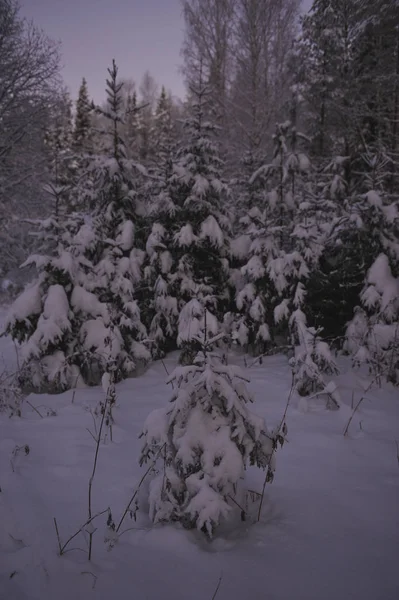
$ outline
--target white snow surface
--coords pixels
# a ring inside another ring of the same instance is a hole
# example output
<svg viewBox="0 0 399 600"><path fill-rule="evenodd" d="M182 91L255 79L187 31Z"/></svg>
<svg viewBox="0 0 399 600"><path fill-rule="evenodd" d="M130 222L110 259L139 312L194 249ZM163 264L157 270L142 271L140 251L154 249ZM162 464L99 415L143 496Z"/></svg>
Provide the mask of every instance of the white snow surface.
<svg viewBox="0 0 399 600"><path fill-rule="evenodd" d="M238 508L234 526L225 524L209 543L200 532L189 532L175 526L151 525L148 515L148 481L142 486L137 522L128 518L121 530L127 530L109 553L104 542L106 515L94 521L93 558L90 564L85 554L77 549L58 557L53 517L57 519L62 543L78 529L87 519L87 489L96 446L87 429L94 429L91 412L105 394L100 387L67 392L58 396L32 395L27 400L41 412L43 419L25 402L22 407L22 419L0 413L0 600L110 600L200 600L212 598L221 576L217 600L394 600L399 594L397 555L399 544L399 472L395 441L399 439L399 402L397 391L389 386L371 389L352 421L347 438L342 434L349 417L352 392L357 403L369 383L365 375L352 372L348 361L341 361L341 375L335 379L343 403L340 411L327 412L317 398L306 401L294 397L287 413L288 436L285 446L277 453L275 480L267 486L261 522L255 523L258 505L249 503L249 519L241 523ZM93 512L111 507L116 524L144 471L136 462L143 442L137 438L150 411L166 406L171 390L165 383L164 365L156 362L140 377L116 385L117 401L114 413L113 441L100 446L98 467L93 486ZM272 356L246 370L255 399L254 412L264 417L271 428L281 421L291 381L286 356ZM15 350L10 338L0 338L0 357L11 370L15 363ZM264 473L251 468L246 473L248 489L262 491ZM75 538L68 548L87 548L82 532ZM164 359L170 373L176 364L177 353ZM27 445L31 448L28 457L22 451L12 458L14 447ZM242 356L232 356L232 363L243 365ZM56 416L47 416L46 406L56 411Z"/></svg>

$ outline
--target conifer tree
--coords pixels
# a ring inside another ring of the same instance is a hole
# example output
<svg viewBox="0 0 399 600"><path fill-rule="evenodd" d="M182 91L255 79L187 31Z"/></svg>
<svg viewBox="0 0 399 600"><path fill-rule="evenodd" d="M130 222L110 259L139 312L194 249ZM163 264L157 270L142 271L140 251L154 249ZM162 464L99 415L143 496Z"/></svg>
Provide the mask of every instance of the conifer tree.
<svg viewBox="0 0 399 600"><path fill-rule="evenodd" d="M360 297L362 307L356 307L353 319L347 326L345 349L351 353L355 365L367 364L371 373L375 375L380 384L383 378L399 386L399 278L392 275L392 264L386 254L381 253L373 263L367 274L366 281ZM396 273L398 271L396 263Z"/></svg>
<svg viewBox="0 0 399 600"><path fill-rule="evenodd" d="M150 414L145 423L143 431L144 441L140 463L156 458L156 462L149 492L150 517L155 522L181 522L186 529L197 528L211 538L218 524L231 517L237 505L242 505L243 490L240 485L248 464L267 469L267 480L272 481L274 474L273 456L277 440L269 433L264 420L250 412L247 406L252 399L246 386L247 380L244 373L237 367L224 365L214 350L215 343L219 341L221 334L209 338L206 332L207 313L203 306L203 318L197 337L198 353L190 365L176 368L168 380L176 385L169 405ZM284 439L280 435L279 442L283 443Z"/></svg>
<svg viewBox="0 0 399 600"><path fill-rule="evenodd" d="M397 239L398 233L398 206L394 196L388 192L391 174L389 158L385 155L366 152L358 155L357 166L360 178L355 187L348 187L345 177L345 165L349 157L336 157L331 164L333 173L330 185L323 189L325 202L331 207L327 238L324 247L318 270L314 273L309 286L309 306L317 318L318 325L323 326L325 335L342 340L348 323L352 318L354 309L358 304L360 295L365 284L368 270L381 253L387 254L395 271L398 260Z"/></svg>
<svg viewBox="0 0 399 600"><path fill-rule="evenodd" d="M397 241L399 237L399 209L397 200L387 191L391 174L386 156L366 154L361 157L366 166L362 192L348 199L347 206L348 214L341 227L351 245L354 262L348 266L350 275L361 260L362 267L358 277L356 289L362 308L355 308L355 314L346 331L346 346L354 356L355 362L367 362L375 373L382 371L393 382L398 383L397 363L396 359L398 344L397 334L399 313L397 300L399 291L398 283L399 267L399 249Z"/></svg>
<svg viewBox="0 0 399 600"><path fill-rule="evenodd" d="M199 290L205 295L214 296L214 314L219 319L223 318L227 302L225 286L229 272L228 253L231 234L231 216L226 213L225 202L230 194L229 187L222 181L221 172L223 164L214 141L216 129L210 120L209 93L200 76L197 83L191 85L192 102L189 115L184 124L187 140L187 144L180 153L178 168L179 179L176 197L181 208L180 223L182 225L175 235L175 247L179 249L178 265L176 276L182 291L184 300L189 301L195 297ZM183 336L181 328L178 335ZM184 337L189 334L186 330Z"/></svg>
<svg viewBox="0 0 399 600"><path fill-rule="evenodd" d="M157 86L151 74L147 71L144 75L140 87L140 111L138 115L139 147L139 160L146 166L151 163L152 153L153 149L151 136L154 120L154 113L157 90Z"/></svg>
<svg viewBox="0 0 399 600"><path fill-rule="evenodd" d="M264 190L264 200L263 205L253 207L241 221L251 242L248 249L249 258L241 268L242 279L236 293L236 304L238 311L235 328L235 335L242 345L249 345L252 350L264 348L273 340L277 325L288 320L295 307L301 307L306 296L304 284L309 275L311 260L317 260L318 252L314 218L303 224L310 216L301 213L310 212L308 181L310 166L309 159L300 146L301 136L289 121L278 126L274 139L275 149L272 163L261 167L251 178L251 183L261 180Z"/></svg>
<svg viewBox="0 0 399 600"><path fill-rule="evenodd" d="M161 93L156 108L154 118L154 124L151 138L151 144L153 148L153 159L155 164L160 163L161 165L164 163L166 156L170 154L170 148L174 135L174 125L172 119L172 106L170 97L168 97L165 87L162 87Z"/></svg>
<svg viewBox="0 0 399 600"><path fill-rule="evenodd" d="M124 83L118 81L118 70L114 61L107 80L107 106L103 109L97 107L96 112L102 115L108 125L103 132L104 136L103 145L106 151L104 155L94 156L92 163L93 192L92 196L93 216L96 237L100 242L94 254L94 267L95 277L90 287L92 292L111 308L113 315L114 330L119 332L123 342L119 377L124 376L136 368L137 361L147 361L149 354L142 341L146 336L146 331L141 319L135 288L141 280L141 268L144 258L144 251L137 246L136 223L142 210L137 183L138 177L143 171L135 161L127 159L125 143L120 133L125 123L121 91Z"/></svg>
<svg viewBox="0 0 399 600"><path fill-rule="evenodd" d="M397 3L389 0L341 0L334 2L327 0L316 0L302 24L302 89L307 102L310 130L313 137L313 152L321 156L324 169L319 171L323 201L330 206L330 230L319 266L310 283L308 300L311 311L330 337L342 336L357 304L371 266L381 253L387 253L395 271L397 260L394 256L393 247L398 178L397 146L398 142L397 118L399 103L398 68L399 44L396 23ZM316 163L320 163L319 157L315 156Z"/></svg>
<svg viewBox="0 0 399 600"><path fill-rule="evenodd" d="M128 157L132 159L138 160L139 156L139 110L137 104L137 95L135 91L133 93L128 95L126 105L125 132L125 137L126 149Z"/></svg>
<svg viewBox="0 0 399 600"><path fill-rule="evenodd" d="M42 391L51 392L62 391L78 384L80 380L80 365L85 361L85 353L79 339L79 333L84 320L75 314L74 302L79 292L73 297L74 290L83 290L83 285L91 266L85 257L86 245L91 240L84 235L87 228L83 215L71 214L67 218L53 213L48 219L37 222L37 236L46 243L42 245L43 253L31 255L22 266L35 265L38 275L37 279L23 291L10 308L6 322L6 330L14 340L23 345L21 349L22 362L19 374L20 385L28 391ZM107 307L92 303L92 310L105 311Z"/></svg>
<svg viewBox="0 0 399 600"><path fill-rule="evenodd" d="M79 89L78 98L76 104L76 109L74 129L74 139L76 148L82 152L89 152L91 149L92 136L91 127L92 123L91 122L92 104L90 101L88 91L87 82L85 78L83 78Z"/></svg>
<svg viewBox="0 0 399 600"><path fill-rule="evenodd" d="M26 340L24 368L25 375L34 389L52 388L63 389L74 385L79 374L87 384L98 384L109 360L115 360L115 375L118 380L133 372L141 361L145 361L150 357L142 341L146 334L135 297L135 286L140 279L143 253L135 247L135 218L138 201L135 189L135 166L126 157L124 143L119 131L123 123L121 85L117 80L117 69L114 62L107 81L107 105L105 109L97 109L108 124L104 132L104 145L107 154L91 157L90 171L93 182L90 217L73 213L65 219L53 218L42 223L41 227L47 229L56 239L56 249L52 256L33 255L26 264L35 264L39 273L38 281L19 298L11 309L6 328L13 338L21 342Z"/></svg>
<svg viewBox="0 0 399 600"><path fill-rule="evenodd" d="M146 194L151 200L148 212L148 219L151 224L151 228L146 244L147 257L144 271L149 293L148 302L142 302L147 305L147 318L150 337L153 341L152 350L154 356L161 356L165 351L176 347L177 327L177 322L179 311L176 286L173 277L174 261L176 257L173 245L173 236L176 229L176 221L179 217L179 207L176 203L176 156L177 146L174 138L173 125L169 103L164 88L157 107L156 124L154 132L155 146L153 163L150 169L151 177L148 183Z"/></svg>
<svg viewBox="0 0 399 600"><path fill-rule="evenodd" d="M350 150L353 121L352 103L350 99L354 91L354 80L352 70L352 52L358 11L357 0L314 0L309 13L302 19L302 32L300 44L300 61L299 65L304 96L307 100L307 129L312 139L312 155L320 160L326 160L334 152L347 155Z"/></svg>
<svg viewBox="0 0 399 600"><path fill-rule="evenodd" d="M154 209L154 217L157 212L161 221L156 222L147 246L151 246L151 262L161 261L155 285L155 296L164 307L155 311L153 328L163 320L166 336L158 329L157 338L169 338L172 343L186 347L181 359L186 361L185 352L189 350L192 337L195 333L192 326L198 307L199 298L210 298L205 302L217 319L222 320L228 304L227 282L229 270L228 257L231 222L225 211L224 203L229 194L228 186L221 180L221 162L214 142L215 128L205 114L209 110L207 89L200 76L198 82L191 87L192 100L184 126L186 144L178 151L175 164L167 156L171 154L163 152L164 180Z"/></svg>
<svg viewBox="0 0 399 600"><path fill-rule="evenodd" d="M399 107L399 54L398 3L394 0L358 0L358 18L355 42L353 46L353 71L356 83L356 108L358 129L361 131L363 144L373 153L384 153L390 157L390 177L388 183L391 193L399 190L398 171L398 157L399 129L398 125Z"/></svg>
<svg viewBox="0 0 399 600"><path fill-rule="evenodd" d="M384 153L391 158L389 187L393 191L398 189L398 166L397 153L399 130L397 126L399 109L399 39L397 29L397 3L386 0L315 0L309 12L302 20L302 33L299 45L299 59L296 78L302 84L302 92L307 101L307 129L313 140L312 149L313 158L325 164L333 154L347 157L345 168L345 177L349 187L361 186L362 175L359 171L359 153Z"/></svg>
<svg viewBox="0 0 399 600"><path fill-rule="evenodd" d="M328 343L321 338L320 331L313 327L309 327L307 321L306 316L301 308L297 308L292 314L290 318L290 328L292 336L292 342L295 347L295 354L290 361L293 373L293 380L297 393L301 396L315 395L319 393L327 393L327 407L336 409L340 407L340 403L335 394L335 388L330 387L325 380L325 374L330 375L335 375L339 372L332 355Z"/></svg>

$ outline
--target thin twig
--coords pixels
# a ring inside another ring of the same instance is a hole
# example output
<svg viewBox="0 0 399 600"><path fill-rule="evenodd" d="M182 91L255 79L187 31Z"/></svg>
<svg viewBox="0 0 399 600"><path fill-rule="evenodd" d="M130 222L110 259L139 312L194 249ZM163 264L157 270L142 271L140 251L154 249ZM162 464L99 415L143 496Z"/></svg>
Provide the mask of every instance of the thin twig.
<svg viewBox="0 0 399 600"><path fill-rule="evenodd" d="M95 587L97 582L98 576L96 576L93 572L89 571L84 571L80 573L90 575L93 577L93 581L92 588L93 590Z"/></svg>
<svg viewBox="0 0 399 600"><path fill-rule="evenodd" d="M373 385L375 381L377 381L381 376L381 375L384 371L377 373L373 379L372 379L367 387L364 391L364 394L359 401L353 410L343 433L344 436L346 436L348 432L349 428L354 416L360 405L366 399L366 395Z"/></svg>
<svg viewBox="0 0 399 600"><path fill-rule="evenodd" d="M170 376L169 372L163 359L161 359L161 362L167 375L168 375L168 377ZM173 381L168 382L171 384L173 390L174 390L174 386Z"/></svg>
<svg viewBox="0 0 399 600"><path fill-rule="evenodd" d="M216 587L214 593L212 597L212 600L216 600L215 599L219 591L222 581L223 577L223 573L221 573Z"/></svg>
<svg viewBox="0 0 399 600"><path fill-rule="evenodd" d="M68 539L64 544L62 547L60 544L60 540L57 523L55 517L54 520L60 547L60 555L64 554L64 552L69 543L82 532L87 525L88 525L98 517L104 514L109 512L109 508L106 509L106 510L99 512L94 515L89 519L71 536Z"/></svg>
<svg viewBox="0 0 399 600"><path fill-rule="evenodd" d="M118 532L126 516L129 511L131 506L139 491L142 484L147 476L153 468L158 458L166 444L164 444L159 450L148 468L142 477L126 508L122 516L116 529L116 532Z"/></svg>
<svg viewBox="0 0 399 600"><path fill-rule="evenodd" d="M85 554L87 554L87 551L81 548L77 547L74 547L63 551L63 554L65 554L69 552L76 551L80 551L84 553Z"/></svg>
<svg viewBox="0 0 399 600"><path fill-rule="evenodd" d="M98 439L99 438L96 438L92 432L91 432L89 428L86 428L86 429L89 433L95 442L97 443Z"/></svg>
<svg viewBox="0 0 399 600"><path fill-rule="evenodd" d="M397 455L398 467L399 465L399 444L397 440L395 440Z"/></svg>
<svg viewBox="0 0 399 600"><path fill-rule="evenodd" d="M102 430L104 422L107 409L108 399L108 392L105 399L105 403L100 424L99 432L97 436L96 445L95 455L94 459L92 472L91 476L89 480L88 489L88 515L90 520L92 516L92 487L94 478L96 471ZM92 540L93 534L92 531L89 535L89 561L91 560L92 550Z"/></svg>
<svg viewBox="0 0 399 600"><path fill-rule="evenodd" d="M15 352L16 354L16 358L18 370L19 371L21 370L19 356L18 349L15 340L13 340Z"/></svg>
<svg viewBox="0 0 399 600"><path fill-rule="evenodd" d="M268 480L268 476L271 463L272 460L277 447L277 443L276 439L275 439L270 457L268 463L265 477L262 490L257 520L260 521L261 513L263 504L266 485ZM292 382L290 391L288 397L283 415L276 433L276 438L279 433L285 422L288 409L294 389L294 376L292 376Z"/></svg>
<svg viewBox="0 0 399 600"><path fill-rule="evenodd" d="M228 495L228 498L241 510L244 515L247 515L247 511L230 495Z"/></svg>
<svg viewBox="0 0 399 600"><path fill-rule="evenodd" d="M77 388L77 384L80 376L80 371L76 378L74 387L71 402L73 404L75 400L75 398Z"/></svg>
<svg viewBox="0 0 399 600"><path fill-rule="evenodd" d="M120 533L118 537L120 538L122 535L128 532L133 530L136 531L149 531L152 529L148 528L131 527L124 530Z"/></svg>
<svg viewBox="0 0 399 600"><path fill-rule="evenodd" d="M358 402L353 410L351 415L348 421L343 434L345 436L347 435L349 427L351 423L356 412L361 404L365 399L365 398L363 395Z"/></svg>
<svg viewBox="0 0 399 600"><path fill-rule="evenodd" d="M57 538L58 542L59 550L60 555L62 555L62 548L60 539L60 535L59 533L57 521L55 517L53 519L56 531Z"/></svg>
<svg viewBox="0 0 399 600"><path fill-rule="evenodd" d="M293 349L293 345L286 345L284 346L278 346L271 348L253 360L249 365L245 364L246 369L247 368L251 368L253 366L260 360L264 357L280 353L284 350L286 349L288 350ZM244 360L246 360L245 358L244 356Z"/></svg>
<svg viewBox="0 0 399 600"><path fill-rule="evenodd" d="M39 415L39 417L43 419L44 418L42 414L40 413L36 407L27 400L26 399L26 403Z"/></svg>
<svg viewBox="0 0 399 600"><path fill-rule="evenodd" d="M92 410L89 411L92 417L94 428L95 433L97 436L97 426L96 422L95 417Z"/></svg>
<svg viewBox="0 0 399 600"><path fill-rule="evenodd" d="M170 374L163 359L161 359L161 362L167 375L169 376Z"/></svg>

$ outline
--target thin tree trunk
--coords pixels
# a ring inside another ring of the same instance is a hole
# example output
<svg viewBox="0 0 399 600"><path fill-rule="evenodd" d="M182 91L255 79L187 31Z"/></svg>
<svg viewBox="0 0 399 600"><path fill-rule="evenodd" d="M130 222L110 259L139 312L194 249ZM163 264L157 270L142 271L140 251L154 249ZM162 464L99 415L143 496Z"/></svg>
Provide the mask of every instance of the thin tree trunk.
<svg viewBox="0 0 399 600"><path fill-rule="evenodd" d="M393 125L392 133L391 156L392 161L391 164L391 193L393 193L395 189L395 184L397 165L398 156L397 151L398 146L397 142L398 134L399 108L399 27L397 27L396 63L395 83L394 100Z"/></svg>

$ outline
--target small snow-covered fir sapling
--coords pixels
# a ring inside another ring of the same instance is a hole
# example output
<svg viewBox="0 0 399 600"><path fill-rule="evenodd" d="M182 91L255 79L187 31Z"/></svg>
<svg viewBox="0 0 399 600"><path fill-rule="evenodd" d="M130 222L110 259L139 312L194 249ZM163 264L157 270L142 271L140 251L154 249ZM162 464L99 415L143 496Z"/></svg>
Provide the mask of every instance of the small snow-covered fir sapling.
<svg viewBox="0 0 399 600"><path fill-rule="evenodd" d="M319 337L320 331L308 326L305 314L299 307L292 315L289 322L291 333L295 347L295 355L290 362L293 370L294 384L296 390L300 396L307 396L319 393L327 393L335 408L339 408L339 403L334 395L334 390L325 381L324 374L331 375L338 373L338 369L332 357L329 345Z"/></svg>
<svg viewBox="0 0 399 600"><path fill-rule="evenodd" d="M248 381L239 367L223 365L221 358L212 350L223 334L217 334L209 339L203 330L196 336L200 349L192 364L177 367L167 381L174 383L174 391L170 403L167 407L153 411L146 420L143 431L144 443L140 460L141 464L158 455L159 459L154 470L149 492L150 517L155 522L179 522L187 529L196 528L211 537L221 521L227 519L236 503L244 473L248 463L268 470L269 480L273 478L276 441L269 432L263 419L249 411L248 404L253 401L246 385Z"/></svg>

